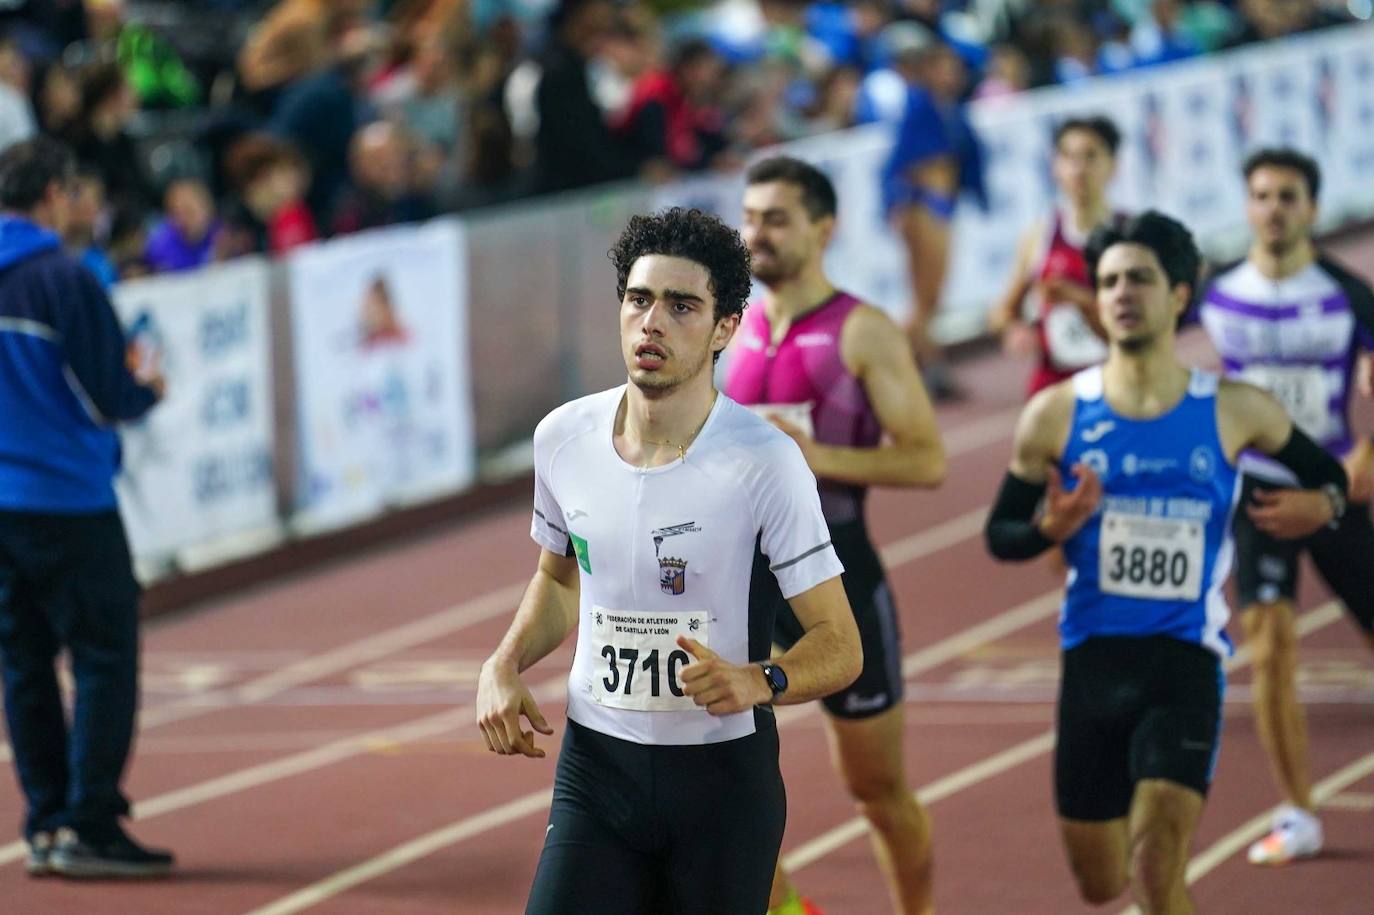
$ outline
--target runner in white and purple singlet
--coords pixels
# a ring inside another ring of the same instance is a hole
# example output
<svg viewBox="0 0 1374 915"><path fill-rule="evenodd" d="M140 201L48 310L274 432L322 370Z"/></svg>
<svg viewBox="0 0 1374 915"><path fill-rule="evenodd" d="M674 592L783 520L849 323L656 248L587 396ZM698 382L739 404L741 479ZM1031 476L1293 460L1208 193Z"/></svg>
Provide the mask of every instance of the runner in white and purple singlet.
<svg viewBox="0 0 1374 915"><path fill-rule="evenodd" d="M1201 318L1229 374L1267 389L1283 404L1298 427L1346 466L1352 504L1337 524L1301 541L1279 541L1242 511L1236 514L1237 579L1244 630L1255 660L1253 694L1259 732L1287 802L1275 816L1272 832L1249 849L1252 864L1278 864L1318 854L1323 842L1321 824L1313 812L1305 720L1296 693L1296 647L1294 609L1300 553L1306 548L1327 585L1340 597L1374 649L1374 534L1368 505L1374 481L1374 443L1353 433L1348 409L1361 350L1374 350L1374 295L1368 285L1316 251L1311 238L1321 174L1313 159L1289 149L1270 149L1257 152L1243 165L1248 191L1247 213L1255 238L1247 258L1215 276L1201 307ZM1277 491L1297 485L1290 472L1257 454L1242 458L1243 502L1265 502Z"/></svg>

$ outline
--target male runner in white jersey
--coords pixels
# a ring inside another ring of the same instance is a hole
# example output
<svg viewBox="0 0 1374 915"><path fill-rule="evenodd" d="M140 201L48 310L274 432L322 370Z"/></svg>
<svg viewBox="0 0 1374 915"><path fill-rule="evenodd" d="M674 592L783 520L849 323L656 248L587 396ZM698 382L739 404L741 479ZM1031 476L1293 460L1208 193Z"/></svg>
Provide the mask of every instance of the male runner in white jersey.
<svg viewBox="0 0 1374 915"><path fill-rule="evenodd" d="M735 332L749 291L749 256L737 232L702 212L674 209L632 219L611 252L617 271L621 343L629 384L570 402L549 414L534 433L535 501L532 536L542 548L537 570L507 634L480 672L476 709L488 747L498 753L543 757L519 717L541 733L552 733L519 675L577 630L577 646L568 688L568 723L558 764L546 839L526 911L532 915L764 913L786 818L772 703L803 703L845 687L862 668L861 646L810 471L792 439L714 389L712 363ZM787 653L769 660L773 616L750 607L749 596L756 546L774 558L770 569L806 632Z"/></svg>
<svg viewBox="0 0 1374 915"><path fill-rule="evenodd" d="M1201 259L1186 228L1154 211L1094 231L1086 251L1110 348L1107 360L1037 394L1023 412L1015 435L1012 462L986 526L989 548L1000 559L1026 560L1060 543L1071 566L1060 623L1063 663L1057 718L1055 785L1061 833L1081 896L1092 904L1109 904L1129 886L1146 914L1185 915L1194 911L1184 882L1189 846L1210 783L1218 746L1223 680L1221 661L1231 650L1224 628L1229 613L1223 591L1232 556L1231 522L1240 452L1249 448L1271 456L1293 471L1301 485L1245 509L1256 524L1277 537L1303 537L1343 514L1347 483L1342 467L1291 422L1280 403L1261 389L1184 367L1175 353L1175 326L1189 302Z"/></svg>
<svg viewBox="0 0 1374 915"><path fill-rule="evenodd" d="M1283 403L1297 425L1343 463L1350 479L1351 505L1339 524L1300 542L1276 540L1242 513L1236 518L1237 582L1247 645L1254 656L1252 694L1258 731L1286 803L1275 814L1272 831L1250 847L1248 857L1253 864L1276 865L1316 855L1323 845L1323 832L1313 804L1305 717L1297 696L1297 642L1294 619L1300 554L1307 550L1322 577L1341 600L1374 649L1374 533L1368 504L1374 485L1374 441L1354 434L1348 413L1358 355L1374 346L1374 293L1367 284L1318 252L1312 240L1320 181L1319 167L1311 158L1293 149L1261 149L1248 158L1242 169L1247 185L1247 216L1255 236L1246 259L1214 276L1199 312L1228 373L1267 389ZM1291 473L1256 455L1246 455L1242 462L1244 500L1260 500L1293 483Z"/></svg>
<svg viewBox="0 0 1374 915"><path fill-rule="evenodd" d="M1005 348L1012 353L1037 352L1037 366L1027 385L1028 396L1105 359L1106 347L1097 319L1093 291L1082 249L1090 232L1113 216L1106 190L1116 170L1116 156L1121 132L1110 119L1101 116L1071 118L1057 125L1054 135L1053 178L1062 198L1052 215L1035 223L1023 236L1007 291L990 316L990 328L1003 335ZM1035 292L1035 317L1027 322L1021 315L1026 296Z"/></svg>
<svg viewBox="0 0 1374 915"><path fill-rule="evenodd" d="M844 584L863 641L864 671L851 686L824 699L833 757L849 791L872 827L871 836L897 912L910 915L929 912L931 903L931 850L929 819L907 784L903 756L903 684L898 614L877 553L867 533L864 504L868 486L937 486L944 477L945 457L933 411L903 333L885 313L833 287L821 263L835 225L836 195L830 180L814 166L789 157L776 157L760 161L747 172L742 233L751 251L753 272L768 294L745 315L731 351L725 394L768 415L797 441L820 482L821 502L835 549L845 567ZM760 573L757 600L780 604L775 641L786 649L802 634L774 586ZM773 915L810 915L816 908L800 898L780 865L771 901Z"/></svg>

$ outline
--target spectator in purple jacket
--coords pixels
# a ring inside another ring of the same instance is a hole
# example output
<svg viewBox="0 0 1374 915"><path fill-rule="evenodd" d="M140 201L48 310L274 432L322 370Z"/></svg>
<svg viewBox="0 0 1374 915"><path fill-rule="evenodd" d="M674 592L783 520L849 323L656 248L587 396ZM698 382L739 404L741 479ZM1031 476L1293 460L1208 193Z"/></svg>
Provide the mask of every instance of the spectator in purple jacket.
<svg viewBox="0 0 1374 915"><path fill-rule="evenodd" d="M144 257L154 272L171 272L190 269L210 263L214 259L215 245L222 226L216 216L211 195L206 185L198 179L185 178L171 181L164 195L165 217L158 222L149 234Z"/></svg>

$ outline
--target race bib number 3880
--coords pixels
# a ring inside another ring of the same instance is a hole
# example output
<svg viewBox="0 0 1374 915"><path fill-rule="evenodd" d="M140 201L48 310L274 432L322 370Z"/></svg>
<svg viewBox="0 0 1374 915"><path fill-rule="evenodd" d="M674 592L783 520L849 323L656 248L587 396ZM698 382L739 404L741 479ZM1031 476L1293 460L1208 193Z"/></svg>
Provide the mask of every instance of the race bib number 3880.
<svg viewBox="0 0 1374 915"><path fill-rule="evenodd" d="M631 613L594 607L592 617L593 644L596 655L592 667L591 695L598 704L615 708L646 711L680 711L696 709L695 701L683 691L681 674L692 658L676 644L677 636L683 635L709 647L709 612L704 610L663 613Z"/></svg>
<svg viewBox="0 0 1374 915"><path fill-rule="evenodd" d="M1197 600L1201 593L1206 526L1200 521L1163 518L1106 511L1101 520L1099 543L1099 589L1105 594L1159 600Z"/></svg>

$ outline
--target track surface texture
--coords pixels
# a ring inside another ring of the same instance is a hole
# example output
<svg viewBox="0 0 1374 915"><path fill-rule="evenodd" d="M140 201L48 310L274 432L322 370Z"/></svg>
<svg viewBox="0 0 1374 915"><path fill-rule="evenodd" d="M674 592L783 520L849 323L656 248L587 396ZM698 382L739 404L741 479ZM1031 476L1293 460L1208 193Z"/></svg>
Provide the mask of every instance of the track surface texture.
<svg viewBox="0 0 1374 915"><path fill-rule="evenodd" d="M492 915L521 912L541 843L558 742L570 645L527 674L556 732L547 760L497 757L486 750L471 711L476 671L504 630L538 553L528 536L529 505L522 503L253 591L235 594L147 625L141 731L126 784L137 805L131 831L146 842L175 848L181 866L171 880L139 885L28 879L19 842L0 843L0 911L7 913L363 913ZM910 783L922 791L935 821L937 910L943 913L1055 915L1082 911L1059 844L1051 801L1051 725L1058 670L1055 627L1060 585L1043 563L998 566L984 553L980 523L1003 471L1028 366L993 354L958 366L970 400L939 412L953 468L945 485L935 492L874 491L868 513L900 604L908 693L905 737ZM1233 661L1217 777L1193 847L1192 893L1205 913L1370 913L1374 858L1374 659L1307 567L1304 576L1300 685L1310 718L1312 773L1323 801L1328 848L1319 859L1282 869L1256 869L1243 856L1276 800L1249 706L1246 653ZM803 891L831 915L887 913L891 906L853 806L831 770L820 713L813 704L782 714L782 756L790 803L784 853ZM1374 276L1374 236L1331 246L1364 276ZM0 782L0 823L18 824L23 808L13 778ZM1193 330L1182 348L1191 361L1209 362L1210 348ZM1360 429L1374 429L1374 410L1360 406ZM1103 910L1127 911L1127 898Z"/></svg>

